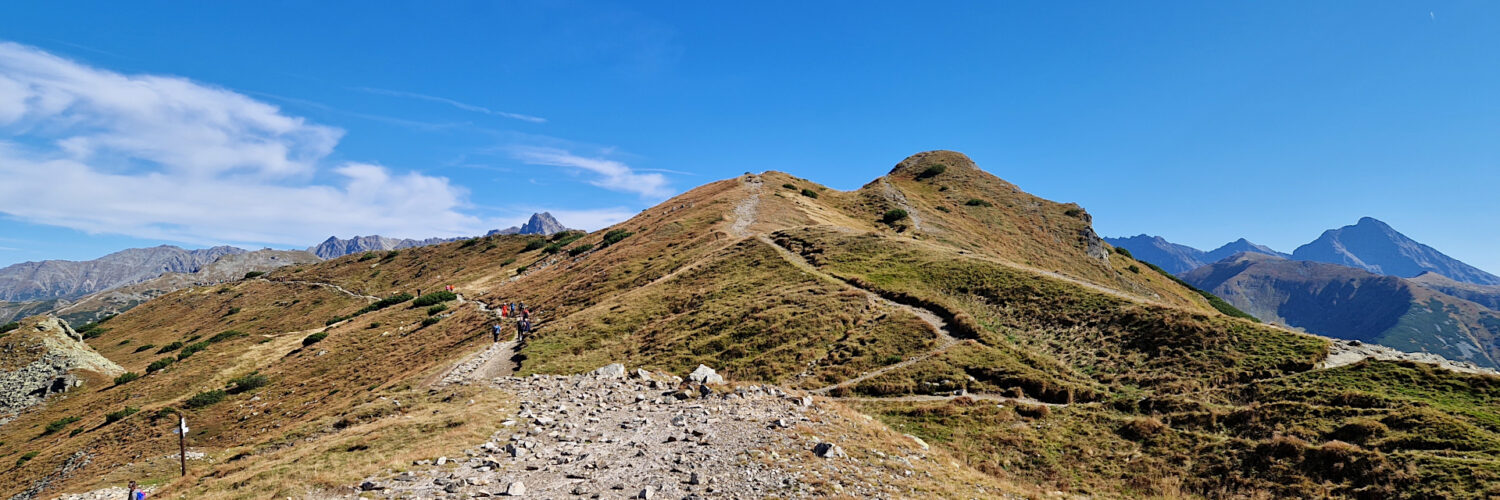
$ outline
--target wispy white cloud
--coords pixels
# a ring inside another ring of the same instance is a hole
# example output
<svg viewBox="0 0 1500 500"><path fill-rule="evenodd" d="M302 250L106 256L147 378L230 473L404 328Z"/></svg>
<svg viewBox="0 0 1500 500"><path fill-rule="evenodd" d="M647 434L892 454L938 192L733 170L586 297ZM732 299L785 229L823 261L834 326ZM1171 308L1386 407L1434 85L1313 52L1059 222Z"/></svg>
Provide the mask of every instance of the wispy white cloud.
<svg viewBox="0 0 1500 500"><path fill-rule="evenodd" d="M344 131L285 114L277 107L228 90L170 76L120 74L83 65L28 46L0 42L0 137L0 211L25 221L103 233L195 243L229 242L304 245L332 234L378 234L415 237L474 234L489 224L463 212L468 192L445 178L396 171L368 163L325 163Z"/></svg>
<svg viewBox="0 0 1500 500"><path fill-rule="evenodd" d="M513 119L535 123L546 123L545 118L522 114L494 110L484 107L470 104L447 98L411 92L375 88L365 87L356 87L356 90L379 95L408 98L440 103L448 105L462 110Z"/></svg>
<svg viewBox="0 0 1500 500"><path fill-rule="evenodd" d="M666 177L658 173L640 173L624 163L614 160L578 155L562 148L529 146L513 146L506 149L513 158L528 164L571 168L593 173L597 176L587 182L593 185L607 189L638 194L644 198L664 198L671 194Z"/></svg>

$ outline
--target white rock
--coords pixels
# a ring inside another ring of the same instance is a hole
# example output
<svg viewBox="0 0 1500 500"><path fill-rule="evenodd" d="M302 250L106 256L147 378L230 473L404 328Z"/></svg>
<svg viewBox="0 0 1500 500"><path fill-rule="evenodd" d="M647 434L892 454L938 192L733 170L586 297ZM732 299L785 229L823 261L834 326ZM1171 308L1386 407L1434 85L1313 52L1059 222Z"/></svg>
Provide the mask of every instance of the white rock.
<svg viewBox="0 0 1500 500"><path fill-rule="evenodd" d="M505 492L509 496L523 496L527 490L525 486L520 480L509 484Z"/></svg>
<svg viewBox="0 0 1500 500"><path fill-rule="evenodd" d="M626 370L623 364L615 363L600 368L594 371L594 375L598 378L603 379L619 379L624 378L626 374Z"/></svg>
<svg viewBox="0 0 1500 500"><path fill-rule="evenodd" d="M724 384L724 379L713 370L705 365L700 364L693 372L689 374L688 379L694 382L705 384Z"/></svg>

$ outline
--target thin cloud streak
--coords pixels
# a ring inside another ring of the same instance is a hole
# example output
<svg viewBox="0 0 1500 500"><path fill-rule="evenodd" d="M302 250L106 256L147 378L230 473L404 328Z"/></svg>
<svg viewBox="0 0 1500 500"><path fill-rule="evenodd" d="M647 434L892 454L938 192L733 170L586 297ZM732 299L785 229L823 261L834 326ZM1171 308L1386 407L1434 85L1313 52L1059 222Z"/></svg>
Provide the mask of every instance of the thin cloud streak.
<svg viewBox="0 0 1500 500"><path fill-rule="evenodd" d="M596 178L587 182L598 187L618 191L635 193L644 198L665 198L671 194L667 179L663 175L656 173L639 173L622 162L601 158L581 156L560 148L528 146L514 146L507 148L512 158L528 164L571 168L596 174Z"/></svg>
<svg viewBox="0 0 1500 500"><path fill-rule="evenodd" d="M548 122L545 118L522 114L495 110L447 98L411 92L365 87L355 87L355 90L380 95L409 98L445 104L462 110L524 121L535 123L543 123Z"/></svg>

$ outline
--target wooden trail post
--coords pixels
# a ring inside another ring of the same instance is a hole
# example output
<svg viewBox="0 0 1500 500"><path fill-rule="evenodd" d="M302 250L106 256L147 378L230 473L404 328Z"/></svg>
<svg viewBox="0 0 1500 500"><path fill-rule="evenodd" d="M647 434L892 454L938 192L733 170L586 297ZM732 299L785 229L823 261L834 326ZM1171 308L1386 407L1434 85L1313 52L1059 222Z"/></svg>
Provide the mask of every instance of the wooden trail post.
<svg viewBox="0 0 1500 500"><path fill-rule="evenodd" d="M186 472L186 460L185 437L189 429L186 424L185 417L179 414L179 425L177 431L179 435L179 441L180 455L179 453L181 471L181 475L185 478Z"/></svg>

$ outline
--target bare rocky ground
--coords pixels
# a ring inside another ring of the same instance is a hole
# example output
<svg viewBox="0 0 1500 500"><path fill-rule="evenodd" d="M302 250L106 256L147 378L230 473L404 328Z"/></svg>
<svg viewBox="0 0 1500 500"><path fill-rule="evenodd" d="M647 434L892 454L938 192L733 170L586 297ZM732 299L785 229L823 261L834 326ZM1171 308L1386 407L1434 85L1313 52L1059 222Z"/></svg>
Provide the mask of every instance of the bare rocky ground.
<svg viewBox="0 0 1500 500"><path fill-rule="evenodd" d="M1318 368L1331 368L1353 364L1366 359L1372 359L1394 361L1408 361L1432 364L1442 368L1457 372L1500 376L1500 371L1479 366L1469 362L1451 360L1436 354L1426 353L1411 353L1384 346L1356 341L1335 339L1331 339L1329 355Z"/></svg>
<svg viewBox="0 0 1500 500"><path fill-rule="evenodd" d="M854 442L840 442L827 436L839 435L853 425L875 426L873 422L851 422L851 416L805 395L793 395L775 387L749 386L729 389L707 376L711 386L663 374L640 371L628 374L622 365L611 365L589 375L504 377L490 381L498 389L515 395L520 407L514 415L500 415L502 430L458 457L440 457L415 464L410 470L369 478L360 485L358 497L395 499L515 496L538 498L798 498L841 494L861 498L905 498L961 494L960 498L1001 498L1001 493L978 484L961 485L950 492L916 491L910 485L922 479L933 484L932 469L958 466L933 463L924 442L898 436L896 445Z"/></svg>

